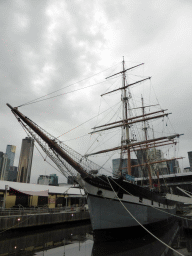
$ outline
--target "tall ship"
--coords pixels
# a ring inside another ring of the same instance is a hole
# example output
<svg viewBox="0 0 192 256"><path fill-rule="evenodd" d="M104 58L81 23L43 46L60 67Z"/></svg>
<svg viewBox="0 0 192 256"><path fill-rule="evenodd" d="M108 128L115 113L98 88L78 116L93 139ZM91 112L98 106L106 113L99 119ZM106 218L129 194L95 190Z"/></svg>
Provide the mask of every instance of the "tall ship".
<svg viewBox="0 0 192 256"><path fill-rule="evenodd" d="M158 104L145 105L143 95L139 100L139 107L132 105L133 94L131 93L131 89L147 81L151 77L147 77L130 83L127 78L130 72L140 67L144 63L127 68L123 58L121 71L107 77L107 79L121 78L121 83L115 88L102 94L101 96L118 96L121 106L121 117L109 121L105 118L106 123L94 127L90 134L108 134L112 131L117 130L120 135L118 135L119 143L109 148L104 148L98 151L81 155L55 137L50 134L33 121L20 112L17 107L13 107L9 104L7 104L17 119L28 135L33 137L50 159L57 165L59 169L66 177L73 176L76 181L86 192L92 227L94 232L95 237L99 237L100 233L105 231L114 232L120 231L125 228L137 228L143 226L152 229L159 226L162 221L166 223L176 212L176 204L173 200L166 199L164 192L170 192L168 187L166 187L167 191L162 191L159 179L159 164L179 159L179 157L174 157L164 159L155 157L159 151L159 148L173 147L177 144L180 134L176 133L156 136L154 125L151 129L151 122L159 120L160 124L169 114L166 109L161 109ZM119 163L115 174L112 175L100 174L101 167L90 160L90 156L100 155L104 155L109 152L119 152ZM143 186L135 182L132 171L137 167L140 173L147 178L148 183ZM115 137L111 137L110 144L116 142ZM151 110L158 105L158 110ZM155 175L157 177L156 182L152 177ZM133 161L133 157L137 159L137 161ZM138 129L141 134L137 133ZM126 162L125 166L122 162Z"/></svg>

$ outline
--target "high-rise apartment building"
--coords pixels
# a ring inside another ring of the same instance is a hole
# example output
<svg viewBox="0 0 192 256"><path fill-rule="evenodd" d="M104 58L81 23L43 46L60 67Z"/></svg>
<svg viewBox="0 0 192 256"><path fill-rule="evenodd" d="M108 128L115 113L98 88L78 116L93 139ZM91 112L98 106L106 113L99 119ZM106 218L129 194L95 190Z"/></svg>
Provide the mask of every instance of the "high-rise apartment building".
<svg viewBox="0 0 192 256"><path fill-rule="evenodd" d="M172 160L167 162L168 167L169 171L170 174L177 173L181 172L180 171L179 164L179 162L175 159Z"/></svg>
<svg viewBox="0 0 192 256"><path fill-rule="evenodd" d="M16 182L17 180L17 167L15 166L10 166L8 174L8 179L6 180Z"/></svg>
<svg viewBox="0 0 192 256"><path fill-rule="evenodd" d="M49 185L58 186L58 176L55 174L50 174L50 176L46 175L40 175L37 181L37 184Z"/></svg>
<svg viewBox="0 0 192 256"><path fill-rule="evenodd" d="M153 162L158 162L160 163L156 163L152 165L151 164L151 169L152 175L154 175L155 176L157 171L159 171L160 176L161 175L170 173L169 172L167 167L167 163L163 153L161 150L154 148L148 151L148 161L152 163Z"/></svg>
<svg viewBox="0 0 192 256"><path fill-rule="evenodd" d="M8 173L10 165L10 161L7 155L8 154L6 154L2 152L0 152L0 180L7 180L8 178Z"/></svg>
<svg viewBox="0 0 192 256"><path fill-rule="evenodd" d="M127 174L127 159L123 159L117 158L119 159L112 159L113 173L113 177L117 177L117 179L120 175L124 175ZM136 167L132 167L131 170L131 175L135 177L139 177L139 175L138 168ZM137 159L131 159L131 165L137 165L138 163Z"/></svg>
<svg viewBox="0 0 192 256"><path fill-rule="evenodd" d="M47 175L40 175L37 181L37 184L48 185L49 185L50 179L51 178Z"/></svg>
<svg viewBox="0 0 192 256"><path fill-rule="evenodd" d="M34 146L34 140L30 137L26 137L26 138L22 140L22 144L21 149L19 161L18 171L17 178L17 182L29 183L30 181L31 171L33 154Z"/></svg>
<svg viewBox="0 0 192 256"><path fill-rule="evenodd" d="M50 180L49 185L58 186L58 176L55 174L50 174L49 179L50 177Z"/></svg>
<svg viewBox="0 0 192 256"><path fill-rule="evenodd" d="M192 151L191 151L189 152L188 153L189 162L190 166L190 170L192 171Z"/></svg>
<svg viewBox="0 0 192 256"><path fill-rule="evenodd" d="M6 152L7 155L10 160L10 166L14 166L14 162L16 149L16 146L12 145L7 145Z"/></svg>

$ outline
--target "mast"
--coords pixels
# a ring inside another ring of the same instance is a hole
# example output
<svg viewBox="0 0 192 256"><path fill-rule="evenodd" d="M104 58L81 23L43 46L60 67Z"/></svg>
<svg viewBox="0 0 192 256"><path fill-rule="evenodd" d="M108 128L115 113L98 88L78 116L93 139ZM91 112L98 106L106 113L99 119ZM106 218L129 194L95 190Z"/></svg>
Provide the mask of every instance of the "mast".
<svg viewBox="0 0 192 256"><path fill-rule="evenodd" d="M148 165L148 149L149 151L148 146L147 139L148 141L147 134L147 129L146 122L144 119L144 128L143 128L145 136L146 144L146 151L145 149L146 156L145 154L147 166L148 171L149 183L151 189L153 185L152 183L151 170L150 165ZM143 97L141 98L142 102L142 109L143 119L145 115L145 113Z"/></svg>
<svg viewBox="0 0 192 256"><path fill-rule="evenodd" d="M123 70L108 77L106 77L106 79L110 78L119 74L122 74L122 87L119 88L109 92L102 94L101 96L121 90L122 92L121 97L123 108L123 118L120 122L124 123L123 124L118 126L118 127L122 127L122 133L121 146L117 148L120 149L121 149L121 159L122 157L122 152L125 147L126 147L127 153L127 171L130 176L131 174L131 163L130 148L128 145L130 144L129 133L128 113L128 100L127 93L126 89L129 87L144 81L151 78L152 77L148 77L139 81L137 81L131 84L127 84L126 86L126 71L131 70L140 66L144 64L145 63L142 63L127 69L125 69L125 63L124 58L123 56L122 67L123 65ZM121 161L119 169L120 170L121 169L122 159ZM125 135L123 131L123 130L125 129ZM89 154L85 156L88 156L93 154ZM115 128L117 127L113 127L111 128ZM91 132L91 134L93 133L95 132Z"/></svg>
<svg viewBox="0 0 192 256"><path fill-rule="evenodd" d="M119 171L122 171L122 154L124 153L127 157L127 167L126 167L128 175L131 175L131 168L139 166L146 166L148 170L148 174L149 178L150 188L152 188L152 181L150 165L155 164L161 162L154 162L150 163L148 155L149 148L154 147L167 145L172 144L176 144L174 139L182 134L175 134L170 136L166 136L152 139L148 138L146 121L150 120L163 117L169 115L164 113L167 110L161 110L150 113L145 113L145 107L142 98L142 115L132 117L128 114L129 106L129 100L128 87L134 85L150 78L150 77L136 82L129 85L126 80L126 71L137 67L144 64L143 63L128 69L125 69L125 62L123 56L122 67L122 71L116 74L112 75L122 74L122 87L105 94L111 93L118 90L121 90L122 112L122 120L95 127L94 129L109 126L109 127L92 132L92 133L115 128L121 127L122 131L121 144L116 147L99 151L94 153L89 154L82 156L80 154L76 157L77 152L72 152L66 145L62 146L60 144L61 142L52 136L47 135L46 131L45 131L31 120L20 112L18 108L14 108L8 104L7 104L18 120L22 125L25 129L26 128L33 137L33 134L28 130L27 126L36 134L48 145L48 149L52 150L55 155L61 158L76 171L81 174L82 178L90 177L91 179L90 169L87 168L88 162L87 156L95 155L117 150L121 149L121 162L119 167ZM145 141L134 142L130 137L130 125L134 124L140 122L144 122L144 129ZM145 164L135 165L131 165L131 152L139 151L140 150L144 152ZM163 112L161 115L158 115L159 112ZM95 170L92 167L91 170Z"/></svg>
<svg viewBox="0 0 192 256"><path fill-rule="evenodd" d="M159 176L159 168L158 164L156 165L155 165L157 169L155 172L158 180L158 187L160 193L161 191L161 186ZM155 146L155 142L154 144L155 158L157 158L156 155L157 155L157 151ZM154 129L153 131L153 139L154 137ZM158 165L158 169L157 167Z"/></svg>
<svg viewBox="0 0 192 256"><path fill-rule="evenodd" d="M125 125L125 141L127 146L130 142L129 133L128 116L128 100L126 88L126 80L125 67L124 56L123 58L123 63L122 61L123 66L122 79L123 90L122 95L123 95L122 99L123 105L123 118ZM130 147L127 147L127 169L128 175L131 175L131 160Z"/></svg>

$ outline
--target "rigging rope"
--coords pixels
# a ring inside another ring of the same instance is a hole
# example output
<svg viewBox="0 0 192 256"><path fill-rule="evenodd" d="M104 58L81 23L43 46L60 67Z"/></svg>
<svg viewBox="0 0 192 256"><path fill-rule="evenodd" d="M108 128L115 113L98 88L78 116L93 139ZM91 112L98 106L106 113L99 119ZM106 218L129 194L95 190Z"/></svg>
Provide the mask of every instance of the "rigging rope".
<svg viewBox="0 0 192 256"><path fill-rule="evenodd" d="M67 86L61 88L45 95L37 98L28 102L25 103L17 107L19 107L24 106L29 104L36 103L36 101L39 102L36 100L41 99L56 92L57 92L69 87L82 82L89 79L90 78L91 78L101 73L110 69L114 66L118 65L119 63L119 62L115 64L108 68L97 73L93 75L83 79Z"/></svg>
<svg viewBox="0 0 192 256"><path fill-rule="evenodd" d="M73 130L74 130L79 127L93 119L97 117L105 112L107 112L110 108L106 109L108 110L105 110L99 114L91 118L77 126L70 130L64 133L57 137L56 136L57 139L62 136L72 131ZM113 107L117 105L118 104L116 104L111 107L112 108Z"/></svg>
<svg viewBox="0 0 192 256"><path fill-rule="evenodd" d="M47 154L46 155L45 159L44 157L41 153L37 146L34 144L40 155L41 155L45 162L46 162L57 171L61 173L63 176L63 174L60 170L55 167L50 163L46 160Z"/></svg>
<svg viewBox="0 0 192 256"><path fill-rule="evenodd" d="M104 83L106 81L101 81L103 82L99 82L85 87L81 88L68 92L60 94L44 99L31 101L31 102L23 104L19 106L16 107L20 107L33 104L43 101L58 97L64 95L72 93L78 91L94 86L100 84Z"/></svg>
<svg viewBox="0 0 192 256"><path fill-rule="evenodd" d="M100 168L99 170L101 169L105 169L102 167L113 157L116 152L114 152L105 162Z"/></svg>
<svg viewBox="0 0 192 256"><path fill-rule="evenodd" d="M34 217L33 213L32 216L30 216L24 220L22 221L18 221L18 223L6 229L5 229L2 231L0 233L1 234L8 230L13 229L11 228L21 225L19 224L29 220L30 218ZM23 215L22 214L22 216L23 216Z"/></svg>
<svg viewBox="0 0 192 256"><path fill-rule="evenodd" d="M145 230L152 236L164 245L173 251L182 256L186 256L184 255L173 248L161 240L152 233L137 220L125 206L122 202L122 200L120 199L115 191L112 186L108 178L107 176L107 178L109 183L114 193L118 199L119 201L125 209L134 220Z"/></svg>
<svg viewBox="0 0 192 256"><path fill-rule="evenodd" d="M62 175L64 174L60 171L62 170L60 170L55 167L50 163L46 160L47 154L46 155L45 159L44 156L43 156L38 148L34 142L34 145L37 150L44 160L46 162L57 171L61 173ZM21 125L21 126L24 130L28 136L32 136L30 134L26 129L24 125Z"/></svg>
<svg viewBox="0 0 192 256"><path fill-rule="evenodd" d="M167 214L175 217L178 218L187 220L192 221L192 219L188 218L187 218L173 214L163 210L155 207L156 206L148 205L150 207L160 211ZM115 180L112 181L115 183L117 184L115 185L117 185L123 190L130 195L132 195L133 197L133 195L122 187L117 183L115 181Z"/></svg>

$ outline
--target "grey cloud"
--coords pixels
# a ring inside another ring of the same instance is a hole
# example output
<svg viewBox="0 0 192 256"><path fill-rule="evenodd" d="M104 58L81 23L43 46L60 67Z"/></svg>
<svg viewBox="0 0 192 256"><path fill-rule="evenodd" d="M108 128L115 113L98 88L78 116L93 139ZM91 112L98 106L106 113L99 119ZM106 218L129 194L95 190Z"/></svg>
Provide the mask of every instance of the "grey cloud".
<svg viewBox="0 0 192 256"><path fill-rule="evenodd" d="M0 150L5 150L9 137L14 138L13 143L17 144L19 153L21 140L25 135L14 117L6 106L6 102L16 106L47 94L89 76L98 71L99 67L106 67L107 62L104 58L109 55L111 61L121 61L121 54L137 60L145 61L157 85L156 89L162 104L170 107L178 113L182 121L189 127L191 122L187 115L182 114L180 107L190 109L190 93L183 92L179 93L180 84L190 83L191 79L190 71L191 59L187 54L191 52L183 46L182 49L185 54L181 53L178 58L184 60L181 64L176 63L174 56L171 50L173 42L169 36L173 29L177 29L177 18L176 14L180 15L185 11L186 5L192 6L186 1L184 5L179 1L161 1L161 6L155 6L154 1L117 1L113 0L97 1L64 1L54 1L47 0L39 1L0 1L0 31L1 35L0 48L1 57L0 64L1 90L0 113L2 112L0 132L7 135L0 139L2 147ZM57 136L71 129L96 114L96 95L102 87L91 88L89 95L81 91L20 108L22 112L51 133ZM48 29L52 22L51 17L47 15L47 9L60 3L62 12L53 14L56 25L51 35ZM90 84L98 80L94 79L83 82L58 92L53 95L71 91ZM38 165L42 166L40 158L36 158L34 165L34 178L37 173ZM173 119L179 131L185 129L182 124L178 124L177 120ZM174 89L177 93L177 100L173 95L170 101L170 95ZM54 69L46 73L44 70L46 66L50 66ZM89 126L84 126L80 132L87 132ZM73 142L72 146L82 147L81 143ZM188 127L186 136L190 139L190 132ZM39 79L38 90L36 90L35 83ZM72 136L63 136L62 139L72 138ZM80 134L74 131L75 136ZM180 51L179 46L175 51ZM181 13L177 12L180 7ZM55 36L56 40L50 36ZM170 59L168 64L168 55ZM165 85L168 81L169 85Z"/></svg>

